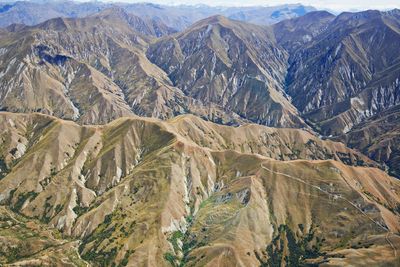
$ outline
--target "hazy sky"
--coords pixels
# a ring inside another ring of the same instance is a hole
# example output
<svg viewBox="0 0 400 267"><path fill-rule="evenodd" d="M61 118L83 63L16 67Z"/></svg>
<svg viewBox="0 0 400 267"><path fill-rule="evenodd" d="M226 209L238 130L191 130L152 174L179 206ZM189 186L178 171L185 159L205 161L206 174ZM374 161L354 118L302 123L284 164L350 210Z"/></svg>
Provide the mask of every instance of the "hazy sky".
<svg viewBox="0 0 400 267"><path fill-rule="evenodd" d="M288 0L284 1L274 0L146 0L110 0L116 2L151 2L153 3L173 5L178 4L204 4L216 6L220 5L225 6L240 6L263 5L278 5L288 3L300 3L307 5L311 5L320 8L325 8L343 11L343 10L362 9L362 10L369 9L385 9L400 8L400 0L325 0L321 1L315 0Z"/></svg>

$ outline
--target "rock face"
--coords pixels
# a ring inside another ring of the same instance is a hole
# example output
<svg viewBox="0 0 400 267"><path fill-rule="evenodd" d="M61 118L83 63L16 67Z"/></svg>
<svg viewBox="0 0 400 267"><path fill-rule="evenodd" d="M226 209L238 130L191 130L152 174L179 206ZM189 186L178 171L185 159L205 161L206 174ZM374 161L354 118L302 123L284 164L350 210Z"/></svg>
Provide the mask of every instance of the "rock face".
<svg viewBox="0 0 400 267"><path fill-rule="evenodd" d="M157 36L161 29L168 31L163 25L149 25L144 21L117 8L112 8L82 19L53 19L33 27L18 27L2 33L0 54L1 60L0 74L2 78L0 86L0 106L2 110L20 112L37 111L85 123L105 123L119 117L134 114L165 118L189 111L205 117L215 114L223 122L237 123L239 119L211 103L206 109L203 104L184 95L181 90L173 86L166 74L146 58L145 50L153 35Z"/></svg>
<svg viewBox="0 0 400 267"><path fill-rule="evenodd" d="M53 19L32 27L16 27L4 32L1 44L1 69L0 106L2 110L18 112L38 111L83 123L106 123L118 117L134 114L166 119L184 113L192 113L211 120L227 124L236 124L251 121L272 126L301 127L306 126L283 92L283 81L286 70L287 53L275 43L273 34L268 29L229 20L219 16L200 22L181 34L155 42L153 37L169 33L169 29L163 24L149 24L138 17L128 14L121 8L112 8L82 19ZM198 34L205 35L197 40Z"/></svg>
<svg viewBox="0 0 400 267"><path fill-rule="evenodd" d="M305 15L294 19L286 20L272 25L277 42L283 46L290 54L294 52L298 49L310 43L313 39L326 30L327 26L335 19L334 15L328 12L324 11L315 11L309 13Z"/></svg>
<svg viewBox="0 0 400 267"><path fill-rule="evenodd" d="M314 12L270 26L259 26L219 16L208 17L189 26L183 23L179 14L175 17L185 30L176 33L164 15L154 20L151 12L163 6L137 4L147 9L140 17L128 13L130 4L109 8L105 3L100 12L81 18L54 18L33 26L14 24L0 31L0 264L26 265L165 266L301 266L305 265L398 266L400 242L400 181L390 175L400 177L399 127L400 11L345 13L335 16L325 12ZM255 10L233 15L229 10L231 18L260 20ZM0 17L13 8L0 5Z"/></svg>
<svg viewBox="0 0 400 267"><path fill-rule="evenodd" d="M292 98L293 103L306 121L312 125L315 130L326 136L346 136L343 140L348 140L350 146L357 148L373 158L387 164L391 173L398 176L398 163L396 153L395 142L397 134L395 123L392 119L400 103L400 87L399 78L400 68L399 61L400 45L400 10L393 10L388 12L370 11L355 13L343 13L336 17L324 12L311 12L302 17L276 24L274 30L277 40L289 53L289 67L286 79L286 91ZM386 137L386 141L378 140L378 133L384 133L384 129L390 129L392 137ZM378 131L377 125L383 129ZM386 121L381 118L391 118Z"/></svg>
<svg viewBox="0 0 400 267"><path fill-rule="evenodd" d="M389 167L389 171L393 176L400 177L400 123L400 106L396 106L388 110L372 117L361 123L351 130L350 132L339 137L344 142L346 142L349 146L357 148L374 160L385 163Z"/></svg>
<svg viewBox="0 0 400 267"><path fill-rule="evenodd" d="M286 25L292 23L279 23L274 31L279 32L282 27L287 39L278 39L292 52L289 60L290 64L287 79L286 90L293 100L293 104L302 112L303 116L317 125L322 133L326 135L336 135L350 131L352 127L368 117L399 104L398 94L399 84L398 78L399 68L398 55L400 51L398 44L400 40L400 10L387 11L389 12L369 11L354 13L343 13L335 18L319 12L309 14L292 22L302 21L294 28ZM297 41L298 36L305 32L304 26L311 31L309 40L302 45ZM309 24L318 14L319 22L310 29Z"/></svg>
<svg viewBox="0 0 400 267"><path fill-rule="evenodd" d="M267 29L253 25L231 21L221 16L215 16L199 22L183 32L170 37L164 38L150 46L147 55L150 60L164 70L175 86L181 88L184 93L206 103L215 103L226 108L251 121L266 125L283 127L304 126L296 110L285 96L283 85L286 69L287 53L276 44L273 34Z"/></svg>
<svg viewBox="0 0 400 267"><path fill-rule="evenodd" d="M235 128L204 121L194 116L182 116L166 122L153 119L135 118L123 118L102 126L83 126L44 115L1 113L0 120L2 141L0 154L5 168L0 184L0 201L10 209L49 227L57 228L65 235L81 240L78 250L84 260L97 264L140 264L156 266L182 263L198 265L240 262L243 266L282 262L299 264L323 262L353 264L371 264L395 261L395 252L400 246L398 214L400 182L374 167L374 162L340 143L324 141L304 130L270 128L257 125L248 125ZM28 254L24 261L34 260ZM72 253L77 244L71 244Z"/></svg>
<svg viewBox="0 0 400 267"><path fill-rule="evenodd" d="M368 11L357 13L344 13L336 17L326 12L311 12L302 17L281 22L271 27L263 27L231 20L221 16L214 16L198 22L180 33L170 34L174 31L160 21L145 20L125 12L122 8L114 7L81 19L53 19L32 27L15 25L0 33L2 37L0 56L1 60L0 109L8 111L37 111L84 123L106 123L118 117L133 114L167 119L180 114L191 113L213 121L225 124L241 124L249 121L276 127L307 127L303 119L324 135L341 135L365 119L398 104L398 59L392 56L398 54L399 11L395 10L386 12ZM99 105L106 107L100 111Z"/></svg>

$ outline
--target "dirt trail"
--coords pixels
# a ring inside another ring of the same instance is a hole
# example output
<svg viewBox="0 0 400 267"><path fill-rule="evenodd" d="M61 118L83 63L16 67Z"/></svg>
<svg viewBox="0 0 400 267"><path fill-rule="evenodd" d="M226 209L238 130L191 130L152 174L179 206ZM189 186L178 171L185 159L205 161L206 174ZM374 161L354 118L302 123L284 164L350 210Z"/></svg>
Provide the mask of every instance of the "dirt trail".
<svg viewBox="0 0 400 267"><path fill-rule="evenodd" d="M396 248L390 240L389 237L390 234L393 234L387 227L376 221L370 217L355 204L347 199L343 197L340 195L331 193L323 189L319 186L311 184L307 182L300 178L287 174L275 171L272 170L266 167L261 164L261 168L275 174L287 177L288 178L295 180L299 182L307 185L318 190L335 198L339 198L347 202L371 221L378 226L386 231L387 233L385 236L385 238L389 245L390 245L394 252L394 256L397 257L397 250Z"/></svg>

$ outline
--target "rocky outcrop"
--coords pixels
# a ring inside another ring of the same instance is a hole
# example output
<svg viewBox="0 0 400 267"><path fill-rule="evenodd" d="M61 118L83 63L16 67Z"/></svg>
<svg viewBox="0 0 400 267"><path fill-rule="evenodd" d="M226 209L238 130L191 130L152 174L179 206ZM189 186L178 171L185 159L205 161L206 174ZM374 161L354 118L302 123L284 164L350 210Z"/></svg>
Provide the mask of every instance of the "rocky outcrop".
<svg viewBox="0 0 400 267"><path fill-rule="evenodd" d="M399 126L400 114L400 106L396 106L377 115L373 116L356 126L349 132L337 138L340 139L351 147L356 148L373 159L386 165L392 176L400 177L399 160L399 146L400 130Z"/></svg>
<svg viewBox="0 0 400 267"><path fill-rule="evenodd" d="M146 54L150 60L164 70L174 85L180 88L186 94L205 103L214 103L234 112L240 116L256 123L272 126L285 127L301 127L305 125L296 110L285 95L283 88L284 78L286 70L287 53L275 43L273 34L268 29L253 25L232 21L220 16L215 16L198 22L183 32L161 40L150 47Z"/></svg>
<svg viewBox="0 0 400 267"><path fill-rule="evenodd" d="M292 243L284 253L297 261L321 262L320 255L326 255L325 260L331 261L350 252L349 247L362 251L367 247L369 253L383 253L385 262L393 262L392 245L396 250L400 245L396 234L400 229L397 212L400 186L397 180L378 169L364 165L375 166L372 161L339 143L324 141L306 131L293 129L283 130L254 125L247 125L236 128L209 123L193 116L182 116L167 122L143 118L122 118L102 126L84 126L40 114L24 114L0 113L1 155L8 172L0 181L0 201L13 211L38 220L47 227L57 228L66 235L81 241L79 251L83 259L91 262L120 263L144 263L154 266L185 262L202 265L222 258L225 263L233 259L245 265L255 265L274 258L267 248L280 234L282 228L295 233L290 242L302 242L308 239L303 251L292 251ZM346 262L351 263L358 259L354 256L346 256ZM375 239L365 238L366 234L375 235Z"/></svg>

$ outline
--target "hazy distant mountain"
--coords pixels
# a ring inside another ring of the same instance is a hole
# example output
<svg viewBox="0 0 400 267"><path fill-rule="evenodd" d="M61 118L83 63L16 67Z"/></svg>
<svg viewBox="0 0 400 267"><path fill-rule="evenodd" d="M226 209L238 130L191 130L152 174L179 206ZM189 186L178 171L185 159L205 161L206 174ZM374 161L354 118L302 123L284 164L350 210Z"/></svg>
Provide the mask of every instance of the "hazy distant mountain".
<svg viewBox="0 0 400 267"><path fill-rule="evenodd" d="M270 7L212 7L204 5L198 5L190 6L186 5L174 6L161 5L146 3L135 3L131 4L117 3L89 2L57 1L17 1L19 2L0 3L0 27L4 27L14 23L30 25L34 25L49 19L57 17L82 17L113 6L118 6L133 14L146 19L155 19L177 30L182 30L197 21L213 15L223 15L234 19L262 25L268 25L286 19L301 16L308 12L316 10L312 7L300 5L285 5Z"/></svg>
<svg viewBox="0 0 400 267"><path fill-rule="evenodd" d="M14 23L20 24L33 25L40 23L52 18L61 17L82 17L99 11L111 5L97 2L90 2L84 3L64 1L56 2L51 1L42 3L40 2L33 2L17 1L19 2L0 3L0 27L5 27Z"/></svg>
<svg viewBox="0 0 400 267"><path fill-rule="evenodd" d="M297 18L285 20L281 22L272 25L277 42L281 45L291 54L297 49L302 47L310 42L321 33L326 30L327 26L335 19L334 15L328 12L324 11L314 11L316 12L311 12L303 16Z"/></svg>
<svg viewBox="0 0 400 267"><path fill-rule="evenodd" d="M183 30L195 22L204 18L216 15L222 15L232 19L248 22L261 25L269 25L285 19L301 16L311 11L315 11L315 8L298 4L299 5L284 5L268 7L255 6L253 7L212 7L204 5L188 6L169 6L150 4L142 4L131 4L123 6L127 10L139 16L146 16L150 18L157 17L166 24L178 30Z"/></svg>
<svg viewBox="0 0 400 267"><path fill-rule="evenodd" d="M272 7L260 7L234 8L230 8L222 14L232 19L243 21L260 25L270 25L283 20L288 19L299 17L304 15L309 12L317 10L315 8L308 6L304 6L300 4L295 4L291 5L283 5Z"/></svg>

